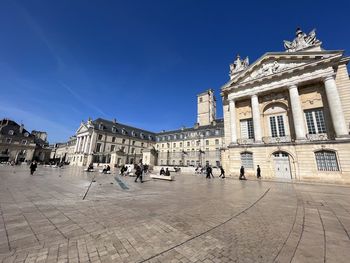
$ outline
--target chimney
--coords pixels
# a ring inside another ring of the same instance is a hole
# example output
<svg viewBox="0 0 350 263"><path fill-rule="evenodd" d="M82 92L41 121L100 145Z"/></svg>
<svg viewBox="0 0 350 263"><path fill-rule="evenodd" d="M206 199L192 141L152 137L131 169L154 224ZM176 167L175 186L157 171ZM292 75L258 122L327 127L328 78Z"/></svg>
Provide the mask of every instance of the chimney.
<svg viewBox="0 0 350 263"><path fill-rule="evenodd" d="M111 121L116 124L117 122L116 118L115 118Z"/></svg>
<svg viewBox="0 0 350 263"><path fill-rule="evenodd" d="M24 129L24 125L22 124L21 123L19 130L20 134L22 134Z"/></svg>

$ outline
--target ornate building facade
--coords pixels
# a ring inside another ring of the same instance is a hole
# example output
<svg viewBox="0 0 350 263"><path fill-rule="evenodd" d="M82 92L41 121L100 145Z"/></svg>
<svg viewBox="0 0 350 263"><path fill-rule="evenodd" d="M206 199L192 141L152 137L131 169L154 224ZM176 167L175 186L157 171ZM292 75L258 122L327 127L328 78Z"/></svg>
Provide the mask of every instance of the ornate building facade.
<svg viewBox="0 0 350 263"><path fill-rule="evenodd" d="M70 157L70 165L86 166L91 163L97 163L114 165L118 166L122 164L138 162L142 159L143 151L154 144L155 137L154 133L119 123L115 120L111 121L99 118L93 121L90 119L86 122L82 122L76 133L76 141L73 153Z"/></svg>
<svg viewBox="0 0 350 263"><path fill-rule="evenodd" d="M321 48L321 43L316 37L315 30L307 35L297 28L296 36L293 41L285 41L286 52L269 52L250 65L247 59L243 61L238 57L230 67L230 80L222 87L225 139L225 147L222 152L222 163L228 174L238 174L240 167L244 166L248 174L255 174L257 165L260 165L264 177L274 177L288 180L293 179L341 179L350 176L350 139L349 135L350 113L350 82L347 67L350 58L344 56L344 50L325 50Z"/></svg>
<svg viewBox="0 0 350 263"><path fill-rule="evenodd" d="M9 119L0 120L0 162L11 162L18 163L31 161L34 159L38 161L45 161L45 152L48 145L46 132L33 131L31 133L25 129L23 124L20 125L14 121Z"/></svg>
<svg viewBox="0 0 350 263"><path fill-rule="evenodd" d="M189 166L196 166L209 164L213 166L219 166L221 162L221 156L220 151L223 145L224 129L223 119L216 119L216 100L212 89L210 89L198 95L197 102L197 123L191 128L183 128L176 130L163 132L156 134L156 145L155 147L158 153L158 165Z"/></svg>

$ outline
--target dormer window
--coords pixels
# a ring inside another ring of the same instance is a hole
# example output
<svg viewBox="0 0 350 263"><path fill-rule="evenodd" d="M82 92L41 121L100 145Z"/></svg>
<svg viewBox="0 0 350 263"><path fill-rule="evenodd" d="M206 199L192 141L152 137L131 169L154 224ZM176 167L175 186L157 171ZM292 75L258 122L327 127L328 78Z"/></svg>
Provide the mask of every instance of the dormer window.
<svg viewBox="0 0 350 263"><path fill-rule="evenodd" d="M104 128L102 123L100 123L99 126L99 130L103 130L103 128Z"/></svg>
<svg viewBox="0 0 350 263"><path fill-rule="evenodd" d="M142 133L140 133L140 138L143 139L144 139L144 134Z"/></svg>
<svg viewBox="0 0 350 263"><path fill-rule="evenodd" d="M10 135L14 135L14 131L13 130L9 130L8 134Z"/></svg>
<svg viewBox="0 0 350 263"><path fill-rule="evenodd" d="M115 133L117 132L117 128L113 126L112 128L112 132Z"/></svg>
<svg viewBox="0 0 350 263"><path fill-rule="evenodd" d="M135 131L133 131L132 130L131 135L135 137L136 135Z"/></svg>
<svg viewBox="0 0 350 263"><path fill-rule="evenodd" d="M25 137L29 137L29 133L27 132L25 132L24 135Z"/></svg>
<svg viewBox="0 0 350 263"><path fill-rule="evenodd" d="M125 135L126 133L126 131L123 127L122 132L122 134Z"/></svg>
<svg viewBox="0 0 350 263"><path fill-rule="evenodd" d="M148 137L149 140L152 140L153 138L150 134ZM157 141L159 141L159 138L157 138Z"/></svg>

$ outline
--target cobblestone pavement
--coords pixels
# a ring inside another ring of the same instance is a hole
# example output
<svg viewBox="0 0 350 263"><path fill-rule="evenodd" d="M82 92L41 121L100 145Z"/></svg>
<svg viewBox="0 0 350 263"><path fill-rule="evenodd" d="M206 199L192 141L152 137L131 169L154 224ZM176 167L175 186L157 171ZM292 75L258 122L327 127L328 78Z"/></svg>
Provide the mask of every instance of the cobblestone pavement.
<svg viewBox="0 0 350 263"><path fill-rule="evenodd" d="M145 183L134 183L133 178L125 177L115 180L114 175L104 175L97 173L84 173L81 168L67 167L63 169L40 167L34 176L30 176L27 167L0 167L0 261L7 262L221 262L350 262L350 188L341 186L284 183L257 181L242 181L216 178L209 180L197 175L177 175L174 182L146 179Z"/></svg>

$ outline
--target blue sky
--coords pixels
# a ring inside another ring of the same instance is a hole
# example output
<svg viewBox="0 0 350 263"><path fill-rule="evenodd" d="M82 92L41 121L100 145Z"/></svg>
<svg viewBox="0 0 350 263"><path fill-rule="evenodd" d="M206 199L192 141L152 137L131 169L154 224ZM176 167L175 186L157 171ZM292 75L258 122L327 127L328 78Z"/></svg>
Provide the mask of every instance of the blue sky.
<svg viewBox="0 0 350 263"><path fill-rule="evenodd" d="M120 122L153 131L176 129L183 125L192 126L196 120L196 94L209 88L215 89L218 105L218 117L222 117L222 106L219 93L221 85L228 81L229 65L238 53L249 57L252 62L268 51L283 51L283 40L293 40L296 27L300 26L306 33L316 27L318 37L323 43L324 49L345 49L349 55L350 45L349 22L350 1L252 1L162 0L136 1L36 0L0 0L0 118L7 117L24 123L26 128L47 131L51 143L65 140L76 131L81 121L90 117L115 118Z"/></svg>

